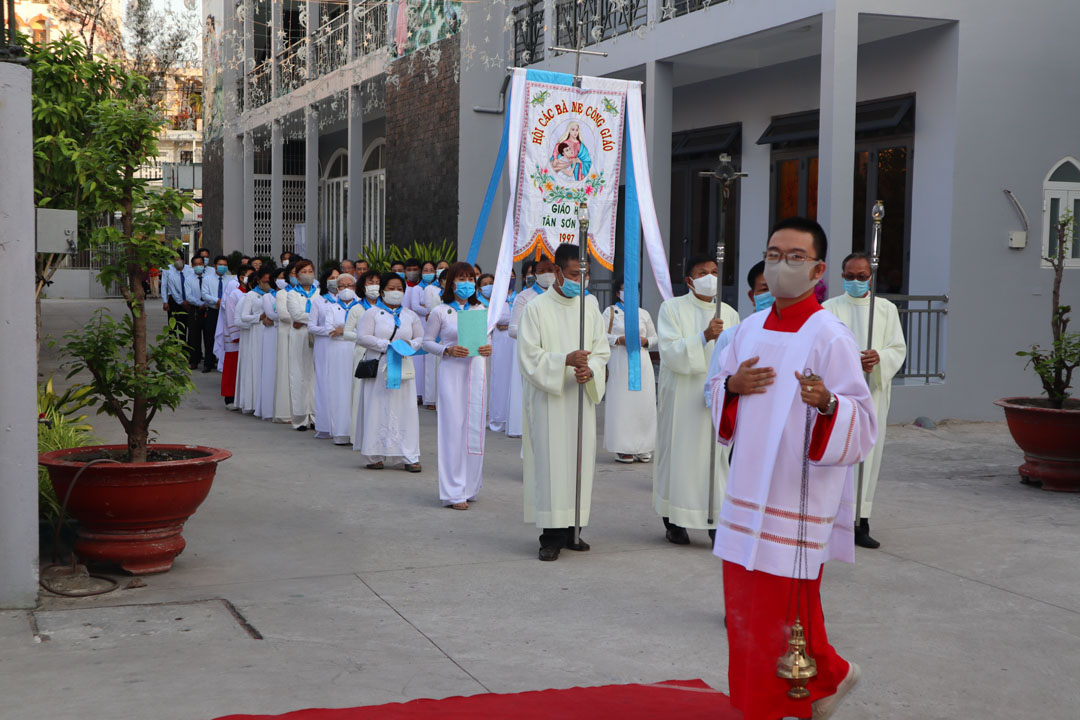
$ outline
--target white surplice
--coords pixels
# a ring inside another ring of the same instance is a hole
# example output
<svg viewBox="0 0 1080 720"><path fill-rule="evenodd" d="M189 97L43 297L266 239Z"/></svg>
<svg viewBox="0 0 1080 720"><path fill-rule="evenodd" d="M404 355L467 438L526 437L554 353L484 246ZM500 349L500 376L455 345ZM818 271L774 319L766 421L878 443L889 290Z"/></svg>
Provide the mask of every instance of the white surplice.
<svg viewBox="0 0 1080 720"><path fill-rule="evenodd" d="M796 333L763 329L767 319L776 307L751 315L738 328L730 344L714 358L704 390L711 396L712 415L720 441L733 447L733 460L716 535L714 555L747 568L783 577L793 577L800 519L805 520L806 578L817 579L822 564L831 559L854 562L854 496L852 467L867 455L876 438L877 424L869 391L864 381L854 336L835 316L821 310L815 311ZM794 374L808 368L822 378L825 386L839 401L831 420L810 409L814 438L808 472L807 510L801 516L800 493L807 412ZM723 385L741 363L757 355L757 367L772 367L776 379L765 393L728 397ZM734 403L734 427L724 424L724 412L729 403Z"/></svg>
<svg viewBox="0 0 1080 720"><path fill-rule="evenodd" d="M360 302L354 301L350 306L344 306L336 300L324 306L321 312L321 325L326 328L325 374L323 382L324 398L329 434L335 444L346 445L350 443L350 434L354 420L350 415L352 405L353 359L355 341L344 336L344 328L349 311L360 306ZM341 330L342 334L331 337L330 333L336 330Z"/></svg>
<svg viewBox="0 0 1080 720"><path fill-rule="evenodd" d="M483 458L486 432L487 370L486 358L480 356L461 358L454 358L443 355L447 348L458 342L457 310L444 303L429 314L423 347L430 355L439 357L437 387L438 407L438 473L440 498L445 506L475 499L482 485ZM466 312L480 312L485 310L482 305L472 305Z"/></svg>
<svg viewBox="0 0 1080 720"><path fill-rule="evenodd" d="M724 495L729 451L717 445L713 484L714 490L713 523L709 524L709 471L710 445L714 444L710 413L704 402L702 391L715 341L705 342L703 332L716 313L716 302L704 302L691 293L665 301L661 306L657 324L661 362L658 397L658 424L653 489L653 507L660 516L669 518L671 523L690 529L714 529ZM739 324L738 313L726 303L721 306L721 318L726 328Z"/></svg>
<svg viewBox="0 0 1080 720"><path fill-rule="evenodd" d="M422 396L423 403L428 406L436 406L438 394L437 386L438 380L438 365L441 361L441 357L430 355L425 356L423 389ZM436 281L424 288L424 300L423 307L426 312L422 315L426 336L426 324L431 312L442 305L442 289Z"/></svg>
<svg viewBox="0 0 1080 720"><path fill-rule="evenodd" d="M289 337L289 361L290 409L293 427L298 428L313 425L314 401L314 362L308 327L310 312L316 308L318 303L323 302L316 289L309 299L296 288L287 292L287 309L293 324Z"/></svg>
<svg viewBox="0 0 1080 720"><path fill-rule="evenodd" d="M878 352L880 360L869 376L868 381L876 412L877 428L877 440L864 463L862 495L857 517L870 519L873 500L880 472L885 440L889 405L891 400L892 379L906 360L907 349L902 326L896 306L886 298L877 297L875 301L874 338L871 348ZM828 299L822 306L841 320L855 335L857 345L860 350L866 350L869 325L869 296L854 298L846 294ZM856 468L856 478L860 469Z"/></svg>
<svg viewBox="0 0 1080 720"><path fill-rule="evenodd" d="M228 296L238 285L236 277L232 275L227 275L221 278L214 277L213 287L217 286L217 279L223 280L222 287L222 295L218 302L218 310L213 349L214 354L217 359L217 369L219 373L223 370L224 354L228 351L225 346L226 342L227 324L224 310ZM216 296L216 291L212 294Z"/></svg>
<svg viewBox="0 0 1080 720"><path fill-rule="evenodd" d="M506 433L509 437L517 438L522 436L523 424L523 413L522 404L523 382L519 364L516 360L518 328L521 318L528 303L538 297L543 291L535 285L519 292L512 306L508 334L510 338L514 340L514 352L515 360L511 365L511 373L509 386Z"/></svg>
<svg viewBox="0 0 1080 720"><path fill-rule="evenodd" d="M424 341L423 326L417 314L402 306L399 316L400 327L396 328L393 314L377 307L369 310L360 318L357 330L357 346L365 350L365 359L380 359L377 377L363 380L361 418L356 421L357 432L352 449L359 451L365 464L400 462L414 464L420 461L419 418L415 385L416 372L413 357L402 357L400 388L392 389L387 387L387 349L391 340L401 340L418 350Z"/></svg>
<svg viewBox="0 0 1080 720"><path fill-rule="evenodd" d="M318 302L314 303L308 319L308 329L313 339L314 391L314 423L317 439L327 439L331 437L329 416L328 412L329 392L327 381L327 351L330 347L328 334L331 328L327 323L327 312L336 302L333 295L323 295Z"/></svg>
<svg viewBox="0 0 1080 720"><path fill-rule="evenodd" d="M274 298L274 312L276 316L276 348L275 359L273 421L279 423L287 423L291 422L289 375L289 344L292 321L288 311L287 300L289 294L287 290L279 290Z"/></svg>
<svg viewBox="0 0 1080 720"><path fill-rule="evenodd" d="M616 345L616 341L625 334L625 315L623 310L614 305L606 309L601 317L611 351L609 363L605 405L604 446L607 451L619 454L638 455L651 454L655 448L657 419L655 374L649 352L658 347L657 333L650 315L644 308L638 311L639 337L647 340L649 346L641 348L639 357L641 384L640 391L629 391L629 354L626 345Z"/></svg>
<svg viewBox="0 0 1080 720"><path fill-rule="evenodd" d="M492 354L490 362L491 384L489 399L489 429L494 432L506 432L510 398L510 389L513 376L513 368L516 364L516 349L515 340L509 335L509 330L496 327L492 336ZM497 325L509 325L512 308L511 303L504 303Z"/></svg>
<svg viewBox="0 0 1080 720"><path fill-rule="evenodd" d="M573 368L566 366L566 355L579 349L580 298L568 298L551 289L527 303L517 327L518 365L523 379L522 400L524 419L523 445L524 467L524 521L540 528L567 528L575 524L578 386ZM605 370L610 351L601 316L594 303L585 302L585 349L591 352L588 363L594 375L585 385L582 442L581 493L581 523L584 527L589 521L596 451L596 405L604 398Z"/></svg>
<svg viewBox="0 0 1080 720"><path fill-rule="evenodd" d="M255 416L261 419L273 420L277 336L275 302L275 294L268 292L259 297L259 315L258 324L261 341L258 363L259 372L256 378L256 387ZM263 315L274 324L267 326L262 323Z"/></svg>

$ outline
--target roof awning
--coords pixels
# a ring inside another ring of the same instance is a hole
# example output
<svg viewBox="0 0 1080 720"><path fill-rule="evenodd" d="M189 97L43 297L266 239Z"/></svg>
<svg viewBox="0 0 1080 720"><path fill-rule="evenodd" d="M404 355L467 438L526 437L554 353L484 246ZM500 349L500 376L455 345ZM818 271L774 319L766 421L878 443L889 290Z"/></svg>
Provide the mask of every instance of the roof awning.
<svg viewBox="0 0 1080 720"><path fill-rule="evenodd" d="M721 153L736 153L740 150L741 130L741 122L733 124L703 128L672 134L672 157L680 157L702 155L715 155Z"/></svg>
<svg viewBox="0 0 1080 720"><path fill-rule="evenodd" d="M914 105L914 96L910 96L859 103L856 107L855 134L876 133L898 129L904 122ZM796 114L775 117L756 143L761 145L770 144L782 144L817 140L819 133L820 111L815 110Z"/></svg>

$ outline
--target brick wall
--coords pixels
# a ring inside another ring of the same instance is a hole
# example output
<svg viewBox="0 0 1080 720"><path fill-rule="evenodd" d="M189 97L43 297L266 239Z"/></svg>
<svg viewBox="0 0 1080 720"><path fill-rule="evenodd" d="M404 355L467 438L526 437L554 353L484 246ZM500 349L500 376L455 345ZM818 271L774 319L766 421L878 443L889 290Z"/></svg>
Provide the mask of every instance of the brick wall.
<svg viewBox="0 0 1080 720"><path fill-rule="evenodd" d="M452 36L432 46L440 54L437 65L431 65L429 51L416 53L393 63L391 72L399 81L388 81L386 89L387 185L386 211L387 239L394 244L407 245L415 241L457 240L458 212L458 161L459 87L456 77L459 60L458 36ZM491 153L491 148L476 148L477 152Z"/></svg>

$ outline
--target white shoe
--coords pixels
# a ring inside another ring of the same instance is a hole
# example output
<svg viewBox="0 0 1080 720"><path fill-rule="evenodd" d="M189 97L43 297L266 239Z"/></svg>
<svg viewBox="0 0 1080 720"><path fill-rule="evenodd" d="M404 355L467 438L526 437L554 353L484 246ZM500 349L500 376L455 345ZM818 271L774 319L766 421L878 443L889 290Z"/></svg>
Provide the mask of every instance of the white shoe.
<svg viewBox="0 0 1080 720"><path fill-rule="evenodd" d="M634 461L634 456L626 454L617 454L615 460L617 463L632 464Z"/></svg>
<svg viewBox="0 0 1080 720"><path fill-rule="evenodd" d="M652 459L652 453L643 453L636 456L637 461L644 463L650 463Z"/></svg>
<svg viewBox="0 0 1080 720"><path fill-rule="evenodd" d="M858 665L853 662L849 662L849 670L843 681L839 685L834 694L818 700L812 704L813 720L827 720L833 716L843 700L855 687L861 679L861 671Z"/></svg>

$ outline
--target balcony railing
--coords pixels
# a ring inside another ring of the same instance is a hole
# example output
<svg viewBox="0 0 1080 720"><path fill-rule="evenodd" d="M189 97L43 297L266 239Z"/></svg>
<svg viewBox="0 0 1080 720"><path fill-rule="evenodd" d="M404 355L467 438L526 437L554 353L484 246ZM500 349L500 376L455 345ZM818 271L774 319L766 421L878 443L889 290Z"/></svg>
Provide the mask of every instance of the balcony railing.
<svg viewBox="0 0 1080 720"><path fill-rule="evenodd" d="M514 65L518 67L542 61L544 57L544 0L531 0L513 8Z"/></svg>
<svg viewBox="0 0 1080 720"><path fill-rule="evenodd" d="M315 70L314 77L321 77L345 65L349 60L348 43L349 29L348 22L349 16L348 12L343 12L321 26L311 38L314 45L314 58Z"/></svg>
<svg viewBox="0 0 1080 720"><path fill-rule="evenodd" d="M363 0L355 3L353 11L354 25L354 55L358 58L370 54L387 45L387 0Z"/></svg>
<svg viewBox="0 0 1080 720"><path fill-rule="evenodd" d="M278 54L278 77L279 81L276 94L279 97L299 88L307 82L307 42L306 38L293 43Z"/></svg>
<svg viewBox="0 0 1080 720"><path fill-rule="evenodd" d="M725 0L661 0L660 9L660 20L664 21L699 10L705 9L713 5L718 5Z"/></svg>
<svg viewBox="0 0 1080 720"><path fill-rule="evenodd" d="M948 295L883 295L897 306L907 346L907 359L893 380L902 383L909 380L922 380L927 384L945 379L945 366L942 350L943 325L948 311Z"/></svg>
<svg viewBox="0 0 1080 720"><path fill-rule="evenodd" d="M248 102L244 109L253 109L261 106L272 100L271 87L271 61L265 61L260 64L248 75L249 89Z"/></svg>
<svg viewBox="0 0 1080 720"><path fill-rule="evenodd" d="M648 0L585 0L581 2L574 0L559 0L554 7L555 13L556 44L563 47L575 47L580 44L588 46L632 31L647 24ZM584 32L584 37L579 38L579 32Z"/></svg>

